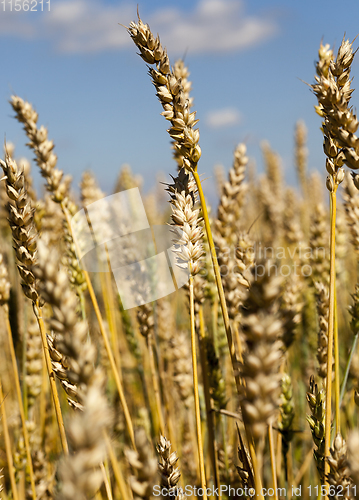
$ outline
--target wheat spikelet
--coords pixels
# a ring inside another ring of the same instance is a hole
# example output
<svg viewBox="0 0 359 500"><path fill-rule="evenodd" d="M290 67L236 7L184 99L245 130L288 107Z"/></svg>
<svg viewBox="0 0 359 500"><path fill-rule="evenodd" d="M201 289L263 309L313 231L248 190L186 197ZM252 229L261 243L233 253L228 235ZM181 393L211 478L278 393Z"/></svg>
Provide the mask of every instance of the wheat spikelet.
<svg viewBox="0 0 359 500"><path fill-rule="evenodd" d="M192 377L191 366L189 362L190 358L190 347L186 335L182 332L180 332L171 339L170 347L171 349L170 357L174 372L173 381L179 392L180 397L185 407L189 406L192 400L193 395L192 388Z"/></svg>
<svg viewBox="0 0 359 500"><path fill-rule="evenodd" d="M40 394L42 386L42 364L43 366L41 339L39 335L38 326L34 318L32 318L27 330L26 349L26 377L28 404L29 411L35 405L36 399Z"/></svg>
<svg viewBox="0 0 359 500"><path fill-rule="evenodd" d="M215 222L215 228L218 233L229 242L233 237L241 218L241 210L245 200L245 195L248 188L244 181L245 173L248 162L248 158L246 155L246 145L240 142L237 146L234 152L234 156L233 165L229 172L228 181L223 184L222 192L217 214L217 218Z"/></svg>
<svg viewBox="0 0 359 500"><path fill-rule="evenodd" d="M157 461L153 456L151 448L146 435L145 430L141 428L135 432L136 451L132 450L126 450L126 456L128 461L134 471L135 475L130 476L129 480L134 500L149 499L152 495L152 490L155 482L157 469Z"/></svg>
<svg viewBox="0 0 359 500"><path fill-rule="evenodd" d="M312 85L312 89L318 100L317 113L324 118L323 126L324 138L324 151L327 156L326 168L329 174L327 185L330 192L334 189L334 184L340 184L344 178L344 171L341 167L344 163L350 168L355 169L359 168L359 140L355 135L358 125L358 120L349 106L349 102L353 91L350 87L351 82L350 77L351 65L354 59L354 55L351 43L343 38L335 60L330 47L321 45L319 51L319 61L316 68L317 72L316 83Z"/></svg>
<svg viewBox="0 0 359 500"><path fill-rule="evenodd" d="M63 172L56 168L57 161L57 157L53 152L54 145L53 141L48 139L48 131L46 127L42 126L38 129L37 125L38 115L35 111L30 103L17 96L12 96L10 102L16 114L16 117L19 122L24 124L25 131L30 141L28 145L32 148L35 154L36 160L41 172L47 183L46 187L52 193L54 201L67 203L68 194L71 178L68 176L63 177Z"/></svg>
<svg viewBox="0 0 359 500"><path fill-rule="evenodd" d="M318 374L321 378L325 379L327 375L328 344L328 331L329 309L329 293L327 287L321 283L316 282L315 284L317 296L317 305L319 329L318 330L318 340L317 357L319 365L318 370Z"/></svg>
<svg viewBox="0 0 359 500"><path fill-rule="evenodd" d="M6 266L5 265L3 256L0 252L0 306L4 306L3 305L8 303L10 296L10 283Z"/></svg>
<svg viewBox="0 0 359 500"><path fill-rule="evenodd" d="M306 145L307 134L307 130L304 122L300 120L297 122L295 130L295 160L298 178L299 180L303 195L306 196L307 192L307 161L308 151Z"/></svg>
<svg viewBox="0 0 359 500"><path fill-rule="evenodd" d="M94 176L91 172L85 171L82 176L80 187L81 198L82 206L86 207L104 197L105 195L101 189L99 188L96 180Z"/></svg>
<svg viewBox="0 0 359 500"><path fill-rule="evenodd" d="M225 382L221 368L219 358L216 354L214 346L213 338L208 335L205 339L205 345L208 367L209 372L208 374L210 389L211 398L212 398L215 409L223 409L226 407L227 403L226 389Z"/></svg>
<svg viewBox="0 0 359 500"><path fill-rule="evenodd" d="M39 241L39 253L40 257L38 265L34 271L40 283L41 295L52 307L53 313L49 323L55 338L48 337L50 355L53 362L53 368L66 392L70 397L68 401L76 407L80 406L76 402L81 403L88 386L94 373L94 365L96 354L94 346L87 341L88 327L85 321L80 321L76 313L77 305L77 297L70 287L67 273L62 269L58 269L58 257L51 252L43 241Z"/></svg>
<svg viewBox="0 0 359 500"><path fill-rule="evenodd" d="M359 253L359 194L353 182L351 175L347 171L344 186L344 191L343 196L345 212L351 235L351 242L357 254Z"/></svg>
<svg viewBox="0 0 359 500"><path fill-rule="evenodd" d="M31 201L29 197L26 189L24 173L10 157L8 153L5 156L5 161L0 160L0 164L6 177L6 191L9 198L14 204L9 205L9 221L12 233L15 251L18 264L17 266L22 280L22 287L25 295L35 303L38 298L38 294L36 280L32 270L33 267L36 262L36 245L37 233L34 224L34 210L31 205Z"/></svg>
<svg viewBox="0 0 359 500"><path fill-rule="evenodd" d="M49 470L49 465L48 458L41 449L36 451L32 455L32 459L34 471L34 477L35 481L36 493L38 500L52 500L53 496L52 487L53 478L53 474ZM28 488L26 492L26 500L31 500L31 490Z"/></svg>
<svg viewBox="0 0 359 500"><path fill-rule="evenodd" d="M301 297L302 287L302 281L299 275L295 272L291 272L285 286L285 292L283 295L283 300L281 309L283 321L283 335L282 340L287 350L289 348L295 339L298 325L301 319L301 314L304 304Z"/></svg>
<svg viewBox="0 0 359 500"><path fill-rule="evenodd" d="M174 488L177 484L181 476L179 468L176 465L178 461L178 457L176 452L171 452L171 442L161 435L159 442L156 448L159 455L158 469L160 476L160 483L161 487L167 489Z"/></svg>
<svg viewBox="0 0 359 500"><path fill-rule="evenodd" d="M172 231L175 236L173 252L174 251L176 255L176 263L180 268L188 269L193 277L200 271L201 265L201 258L203 254L203 247L201 241L203 234L203 229L201 225L202 219L200 215L200 211L196 204L197 203L195 183L188 173L182 168L176 178L172 177L173 183L167 185L166 189L170 195L170 200L172 211L172 219L171 226L173 227Z"/></svg>
<svg viewBox="0 0 359 500"><path fill-rule="evenodd" d="M62 243L62 239L64 238L64 215L59 205L52 200L51 196L47 193L43 199L38 200L36 205L35 220L37 230L42 233L46 233L46 236L49 246L57 246Z"/></svg>
<svg viewBox="0 0 359 500"><path fill-rule="evenodd" d="M102 484L103 478L100 466L106 456L105 442L103 436L110 423L111 419L106 399L103 394L103 375L98 371L93 378L83 399L84 411L73 414L67 426L67 431L71 454L63 458L58 467L58 474L60 482L60 492L55 496L56 500L85 500L92 497Z"/></svg>
<svg viewBox="0 0 359 500"><path fill-rule="evenodd" d="M115 188L114 193L123 191L137 187L140 188L143 181L142 177L138 175L134 176L131 169L130 165L124 164L121 168L117 179Z"/></svg>
<svg viewBox="0 0 359 500"><path fill-rule="evenodd" d="M334 494L331 494L329 489L329 498L334 499L338 499L342 497L346 500L350 498L350 495L346 494L350 491L351 481L349 475L347 456L347 444L339 432L334 439L333 446L330 450L330 455L328 459L330 471L327 477L329 485L334 486ZM342 494L337 494L342 491Z"/></svg>
<svg viewBox="0 0 359 500"><path fill-rule="evenodd" d="M359 432L356 430L354 430L349 433L348 442L348 464L351 478L358 489L359 486ZM352 498L355 498L354 494Z"/></svg>
<svg viewBox="0 0 359 500"><path fill-rule="evenodd" d="M278 301L281 292L282 278L271 275L270 262L265 264L265 272L255 280L253 275L251 282L251 286L243 303L242 312L243 317L241 326L245 341L241 371L245 384L243 391L243 418L250 426L255 441L264 436L268 424L272 419L279 406L280 382L279 367L283 356L281 339L282 333L282 322L278 312Z"/></svg>
<svg viewBox="0 0 359 500"><path fill-rule="evenodd" d="M324 479L325 445L325 393L323 389L319 390L317 385L314 380L314 376L311 376L309 390L307 393L307 401L312 415L307 415L307 420L311 429L313 441L316 447L314 451L314 457L319 475L322 482Z"/></svg>
<svg viewBox="0 0 359 500"><path fill-rule="evenodd" d="M286 189L284 195L284 203L286 208L283 219L283 224L285 232L284 237L288 245L292 245L298 249L303 241L304 240L304 236L301 225L300 216L300 206L297 193L290 187Z"/></svg>
<svg viewBox="0 0 359 500"><path fill-rule="evenodd" d="M166 51L162 46L158 36L155 38L147 24L144 24L138 16L138 23L131 22L127 31L140 51L140 55L144 61L151 65L156 65L156 69L149 67L149 73L157 92L157 96L161 103L164 110L161 114L172 123L168 133L175 142L175 146L178 151L176 158L183 158L180 166L190 169L195 167L201 155L201 151L198 144L199 138L199 130L194 128L198 120L195 119L196 112L189 113L190 104L188 98L188 88L185 92L182 85L181 78L177 78L175 74L170 68L170 62Z"/></svg>
<svg viewBox="0 0 359 500"><path fill-rule="evenodd" d="M295 414L294 411L293 390L291 377L288 373L284 373L282 377L282 382L281 386L282 390L281 395L280 412L281 418L279 424L279 429L282 436L282 452L284 457L285 465L285 469L287 472L287 455L289 450L289 446L294 436L293 427L293 422Z"/></svg>
<svg viewBox="0 0 359 500"><path fill-rule="evenodd" d="M320 203L315 206L310 229L310 244L311 252L310 263L312 270L311 276L314 282L318 281L322 281L325 283L329 283L329 269L330 265L329 258L329 230L327 212L322 204Z"/></svg>

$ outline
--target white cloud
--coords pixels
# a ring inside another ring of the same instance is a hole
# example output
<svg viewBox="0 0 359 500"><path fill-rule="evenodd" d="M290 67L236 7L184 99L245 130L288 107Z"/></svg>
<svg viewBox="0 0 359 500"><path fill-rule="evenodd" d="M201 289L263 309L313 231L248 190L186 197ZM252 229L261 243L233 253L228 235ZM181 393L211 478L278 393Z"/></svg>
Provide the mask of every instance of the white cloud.
<svg viewBox="0 0 359 500"><path fill-rule="evenodd" d="M33 23L29 23L28 18L25 13L12 11L2 11L0 17L0 36L8 36L10 35L20 37L26 39L36 38L36 28Z"/></svg>
<svg viewBox="0 0 359 500"><path fill-rule="evenodd" d="M188 49L191 54L234 51L241 50L261 42L275 35L278 29L273 19L257 16L249 16L245 14L243 0L201 0L190 10L184 10L179 7L169 7L155 10L143 20L149 23L154 33L160 33L162 43L174 56L181 55ZM136 17L136 4L127 2L114 5L105 4L100 0L58 0L51 5L51 11L34 16L9 13L0 19L0 37L3 33L23 38L43 39L52 42L61 52L78 53L88 53L127 47L132 43L125 29L117 23L127 24Z"/></svg>
<svg viewBox="0 0 359 500"><path fill-rule="evenodd" d="M238 110L234 108L222 108L224 109L214 110L208 113L205 119L205 124L211 128L219 128L226 127L238 124L241 120L241 116Z"/></svg>

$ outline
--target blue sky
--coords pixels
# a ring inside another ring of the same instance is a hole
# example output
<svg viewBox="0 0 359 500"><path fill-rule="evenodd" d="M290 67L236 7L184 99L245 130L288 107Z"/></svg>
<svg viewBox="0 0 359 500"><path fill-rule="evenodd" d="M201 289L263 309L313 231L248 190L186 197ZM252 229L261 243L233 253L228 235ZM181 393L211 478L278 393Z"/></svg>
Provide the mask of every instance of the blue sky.
<svg viewBox="0 0 359 500"><path fill-rule="evenodd" d="M359 1L349 0L342 4L332 0L293 1L287 0L182 0L139 0L140 17L150 24L152 31L159 34L172 62L185 53L190 72L201 137L202 156L199 168L206 178L205 189L212 200L215 189L212 170L215 163L222 163L228 169L231 164L233 150L239 141L246 140L249 156L256 161L258 172L263 168L260 147L261 140L267 140L282 157L286 181L296 184L293 160L294 125L298 119L304 119L308 129L309 169L324 169L320 120L314 111L315 98L302 80L312 83L314 76L314 64L321 39L338 47L344 34L351 40L359 33ZM155 185L157 171L172 172L176 169L171 156L166 121L160 116L161 108L143 62L136 54L135 46L119 23L126 25L136 17L136 2L117 0L51 0L50 12L10 12L10 1L0 2L0 46L2 62L0 85L0 133L16 144L17 154L31 156L26 147L24 134L7 101L13 92L33 103L40 116L39 123L48 125L50 138L54 139L61 169L73 175L76 189L83 170L90 169L97 173L102 190L111 192L121 163L129 163L134 172L143 175L145 192ZM354 89L358 76L358 57L353 63ZM354 108L359 97L359 89L352 99Z"/></svg>

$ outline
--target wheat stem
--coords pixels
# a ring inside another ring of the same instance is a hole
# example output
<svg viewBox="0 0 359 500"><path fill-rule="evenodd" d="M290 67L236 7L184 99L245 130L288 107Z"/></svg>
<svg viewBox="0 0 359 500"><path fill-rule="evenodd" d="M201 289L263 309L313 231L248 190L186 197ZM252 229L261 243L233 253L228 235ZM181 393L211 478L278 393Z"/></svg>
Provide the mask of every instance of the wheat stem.
<svg viewBox="0 0 359 500"><path fill-rule="evenodd" d="M195 325L194 296L193 276L191 273L189 284L190 298L190 311L191 333L192 366L193 368L193 381L196 423L198 456L199 460L200 476L201 486L204 492L203 496L203 500L207 500L206 489L206 482L204 462L203 449L201 426L200 405L199 401L198 384L197 363L196 348Z"/></svg>
<svg viewBox="0 0 359 500"><path fill-rule="evenodd" d="M159 384L157 375L156 370L153 350L152 339L152 333L146 336L146 342L148 351L150 367L151 375L155 397L156 408L158 417L160 434L165 436L165 425L163 415L161 398Z"/></svg>
<svg viewBox="0 0 359 500"><path fill-rule="evenodd" d="M113 500L112 492L111 490L111 486L109 482L105 467L103 463L101 463L100 466L104 482L106 493L108 500Z"/></svg>
<svg viewBox="0 0 359 500"><path fill-rule="evenodd" d="M329 305L328 345L327 373L326 384L326 396L325 407L326 411L325 418L325 458L329 457L330 447L331 423L331 410L332 388L332 373L333 351L334 323L335 297L335 232L336 210L336 193L337 187L336 185L330 193L331 209L330 234L330 264ZM329 463L325 459L324 470L325 478L329 472ZM327 480L325 480L325 484L327 484Z"/></svg>
<svg viewBox="0 0 359 500"><path fill-rule="evenodd" d="M39 305L39 301L37 299L36 303L33 303L33 307L34 313L38 323L41 336L42 344L45 357L47 371L50 383L51 391L58 425L60 434L60 438L63 450L63 452L67 455L69 452L63 419L61 409L56 383L55 376L53 371L47 342L45 326L43 321L42 314L42 310Z"/></svg>
<svg viewBox="0 0 359 500"><path fill-rule="evenodd" d="M104 434L105 442L106 440L107 449L111 463L114 474L120 493L122 500L130 500L129 494L127 488L126 483L116 457L111 441L108 436L107 431Z"/></svg>
<svg viewBox="0 0 359 500"><path fill-rule="evenodd" d="M229 318L225 297L224 291L221 279L220 272L210 225L206 203L199 175L195 168L192 173L196 183L200 199L203 217L212 259L216 282L223 316L226 332L230 355L235 379L238 393L240 394L240 381L238 369L238 365Z"/></svg>
<svg viewBox="0 0 359 500"><path fill-rule="evenodd" d="M121 377L121 363L118 345L118 335L116 325L116 321L114 315L114 301L112 289L111 275L107 272L101 274L101 287L103 296L103 300L106 314L107 321L109 329L112 347L116 364L116 365L118 367L120 379ZM108 252L106 248L106 254L108 259Z"/></svg>
<svg viewBox="0 0 359 500"><path fill-rule="evenodd" d="M340 430L341 426L340 421L340 377L339 354L339 341L338 328L337 305L337 300L336 287L335 289L335 298L334 321L334 356L335 360L334 364L335 368L335 409L336 427L336 431L335 435L340 434Z"/></svg>
<svg viewBox="0 0 359 500"><path fill-rule="evenodd" d="M46 414L47 394L47 368L46 361L44 362L45 355L43 351L42 358L43 362L42 367L42 376L41 374L42 381L40 399L39 405L40 415L40 421L39 425L40 429L41 442L44 443L45 437Z"/></svg>
<svg viewBox="0 0 359 500"><path fill-rule="evenodd" d="M9 318L9 309L7 304L5 304L4 307L6 327L7 331L11 357L12 365L14 374L15 386L19 407L21 420L23 429L24 440L27 458L31 486L32 496L33 500L37 499L36 493L34 475L33 467L30 449L28 431L27 432L26 422L22 398L20 384L19 379L19 375L16 358L10 323Z"/></svg>
<svg viewBox="0 0 359 500"><path fill-rule="evenodd" d="M273 427L271 422L268 427L269 446L270 450L271 468L273 486L274 492L274 496L275 500L278 500L277 486L277 477L276 466L275 451L274 446L273 431Z"/></svg>
<svg viewBox="0 0 359 500"><path fill-rule="evenodd" d="M2 384L0 380L0 403L2 419L5 445L6 454L7 458L10 480L12 490L12 494L13 500L19 500L18 493L16 486L14 471L13 459L11 449L11 444L5 409L5 402L2 388Z"/></svg>

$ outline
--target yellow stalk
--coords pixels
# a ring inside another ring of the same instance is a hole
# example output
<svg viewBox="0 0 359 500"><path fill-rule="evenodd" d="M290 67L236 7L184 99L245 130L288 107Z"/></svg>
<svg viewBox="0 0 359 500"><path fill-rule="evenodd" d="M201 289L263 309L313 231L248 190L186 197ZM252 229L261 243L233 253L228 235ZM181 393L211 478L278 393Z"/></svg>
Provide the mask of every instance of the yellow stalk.
<svg viewBox="0 0 359 500"><path fill-rule="evenodd" d="M36 493L34 475L28 434L21 392L18 369L12 335L10 323L9 318L9 311L7 303L4 307L6 327L7 331L11 357L12 364L14 375L15 387L19 406L20 414L23 430L24 440L25 446L30 479L32 495L33 500L36 500Z"/></svg>
<svg viewBox="0 0 359 500"><path fill-rule="evenodd" d="M66 455L69 452L63 419L61 409L58 393L56 385L55 375L53 371L47 342L45 326L43 320L42 315L42 311L37 300L37 302L33 304L34 311L38 324L41 336L42 343L50 385L54 406L58 425L60 434L60 438L63 450Z"/></svg>
<svg viewBox="0 0 359 500"><path fill-rule="evenodd" d="M330 274L329 297L328 347L327 371L326 386L326 395L325 408L326 412L325 417L325 457L329 456L330 449L331 429L331 411L332 389L332 373L333 351L334 323L335 297L335 232L336 210L336 194L337 186L335 186L333 192L330 192L331 209L330 232ZM327 460L325 460L325 478L329 472L329 464ZM327 485L327 480L325 480L325 484Z"/></svg>
<svg viewBox="0 0 359 500"><path fill-rule="evenodd" d="M335 404L336 412L335 410L336 424L336 434L340 433L340 427L341 429L340 420L340 378L339 355L339 343L338 328L337 305L336 288L335 290L335 298L334 321L334 347L335 381Z"/></svg>
<svg viewBox="0 0 359 500"><path fill-rule="evenodd" d="M110 333L111 342L115 360L117 366L119 370L119 375L121 379L121 363L119 351L118 346L118 337L116 325L116 321L114 315L114 299L112 291L112 287L111 276L109 272L102 273L101 271L100 275L101 281L101 286L106 315L107 320Z"/></svg>
<svg viewBox="0 0 359 500"><path fill-rule="evenodd" d="M45 432L46 412L47 390L47 370L44 351L42 354L43 359L42 374L42 381L40 399L39 407L40 411L40 431L41 441L43 444L45 437Z"/></svg>
<svg viewBox="0 0 359 500"><path fill-rule="evenodd" d="M277 477L276 466L275 451L274 447L273 428L272 423L270 423L268 427L269 446L270 450L271 467L272 479L273 486L274 492L274 496L275 500L278 500L277 487Z"/></svg>
<svg viewBox="0 0 359 500"><path fill-rule="evenodd" d="M210 249L212 262L221 306L226 332L230 355L235 379L238 393L240 394L240 380L238 370L237 361L231 328L229 318L225 297L222 281L221 282L220 270L217 258L208 215L205 199L199 176L197 170L192 171L196 183L200 199L202 211L208 242Z"/></svg>
<svg viewBox="0 0 359 500"><path fill-rule="evenodd" d="M106 432L104 435L107 447L108 452L114 474L120 493L122 500L131 500L127 489L126 483L116 457L112 444Z"/></svg>
<svg viewBox="0 0 359 500"><path fill-rule="evenodd" d="M161 435L165 436L165 426L162 409L162 404L159 386L157 374L155 365L153 349L152 340L152 334L148 334L146 338L146 342L148 351L150 367L151 375L152 382L155 396L156 409L158 418L159 426Z"/></svg>
<svg viewBox="0 0 359 500"><path fill-rule="evenodd" d="M8 465L10 480L12 491L13 500L19 500L18 493L15 480L13 460L11 449L11 444L9 432L7 422L5 407L5 402L2 387L1 380L0 382L0 403L4 435L5 447Z"/></svg>
<svg viewBox="0 0 359 500"><path fill-rule="evenodd" d="M193 377L194 398L195 406L196 427L197 435L197 444L201 486L204 492L203 496L203 500L207 500L206 489L206 482L204 462L203 448L201 428L200 406L199 402L198 385L197 363L196 348L195 327L194 296L193 277L191 274L189 283L190 297L190 311L191 333L191 343L192 357Z"/></svg>
<svg viewBox="0 0 359 500"><path fill-rule="evenodd" d="M105 467L103 463L101 463L100 466L104 481L106 493L108 500L113 500L112 491L111 493L111 488L106 472Z"/></svg>

